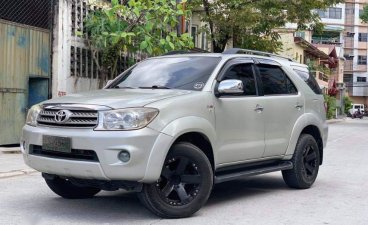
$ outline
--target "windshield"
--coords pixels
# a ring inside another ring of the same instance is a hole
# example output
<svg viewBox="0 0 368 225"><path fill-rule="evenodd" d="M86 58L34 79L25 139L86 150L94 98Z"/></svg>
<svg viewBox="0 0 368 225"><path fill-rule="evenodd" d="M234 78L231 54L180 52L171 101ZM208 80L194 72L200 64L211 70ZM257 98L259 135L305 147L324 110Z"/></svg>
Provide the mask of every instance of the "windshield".
<svg viewBox="0 0 368 225"><path fill-rule="evenodd" d="M194 90L199 91L203 89L211 74L221 59L220 57L210 57L196 56L192 57L184 56L179 56L181 57L159 58L149 59L137 64L137 65L122 74L109 88L131 88L164 89L171 89Z"/></svg>

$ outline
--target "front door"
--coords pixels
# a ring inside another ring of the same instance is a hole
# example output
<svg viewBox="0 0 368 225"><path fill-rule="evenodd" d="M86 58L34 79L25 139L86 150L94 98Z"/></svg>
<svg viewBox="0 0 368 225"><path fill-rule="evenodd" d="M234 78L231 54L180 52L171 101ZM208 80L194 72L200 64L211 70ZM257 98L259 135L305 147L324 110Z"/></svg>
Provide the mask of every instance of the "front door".
<svg viewBox="0 0 368 225"><path fill-rule="evenodd" d="M256 110L258 104L260 104L258 94L257 82L255 78L253 60L238 60L228 63L220 76L220 81L230 79L235 79L243 81L244 89L244 93L236 95L222 95L219 97L214 97L214 101L216 120L216 131L218 135L218 149L217 156L219 164L223 164L240 162L251 159L261 158L264 152L265 145L264 142L264 116L261 110Z"/></svg>

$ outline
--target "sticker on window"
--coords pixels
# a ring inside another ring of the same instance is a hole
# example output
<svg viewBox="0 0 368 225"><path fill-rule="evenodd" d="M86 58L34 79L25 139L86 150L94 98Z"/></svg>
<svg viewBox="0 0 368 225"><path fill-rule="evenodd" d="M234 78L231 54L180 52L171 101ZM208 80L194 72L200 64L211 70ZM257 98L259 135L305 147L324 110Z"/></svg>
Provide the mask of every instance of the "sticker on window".
<svg viewBox="0 0 368 225"><path fill-rule="evenodd" d="M193 87L195 88L193 89L202 89L204 87L204 83L202 82L198 82L196 83L195 83Z"/></svg>

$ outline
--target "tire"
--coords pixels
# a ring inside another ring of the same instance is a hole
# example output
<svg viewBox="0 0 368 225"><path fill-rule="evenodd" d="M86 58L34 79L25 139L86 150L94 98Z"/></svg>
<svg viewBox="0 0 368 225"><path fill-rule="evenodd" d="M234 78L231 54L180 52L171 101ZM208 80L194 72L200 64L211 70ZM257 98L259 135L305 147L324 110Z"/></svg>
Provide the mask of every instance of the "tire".
<svg viewBox="0 0 368 225"><path fill-rule="evenodd" d="M83 187L77 186L65 179L63 179L59 177L55 177L52 179L45 179L46 183L51 190L58 195L64 198L69 199L80 199L91 198L97 194L100 190L100 189L92 187Z"/></svg>
<svg viewBox="0 0 368 225"><path fill-rule="evenodd" d="M292 161L294 165L293 169L287 170L282 171L283 178L285 182L289 187L299 189L306 189L311 187L315 181L317 177L320 163L320 156L318 146L316 141L312 135L306 134L302 134L299 138L296 147Z"/></svg>
<svg viewBox="0 0 368 225"><path fill-rule="evenodd" d="M213 173L211 165L207 156L197 147L187 142L183 142L174 145L170 150L164 164L160 178L156 183L150 184L144 184L142 191L138 193L138 197L143 205L152 212L160 217L167 218L180 218L189 217L200 209L207 201L210 195L213 185Z"/></svg>

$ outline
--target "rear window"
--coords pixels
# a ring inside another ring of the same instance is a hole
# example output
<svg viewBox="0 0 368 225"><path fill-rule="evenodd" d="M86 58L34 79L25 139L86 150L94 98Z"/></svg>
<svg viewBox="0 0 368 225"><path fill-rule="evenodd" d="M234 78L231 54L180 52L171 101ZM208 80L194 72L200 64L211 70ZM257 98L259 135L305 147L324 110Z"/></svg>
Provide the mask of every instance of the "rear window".
<svg viewBox="0 0 368 225"><path fill-rule="evenodd" d="M308 72L294 69L294 70L306 83L314 92L316 94L322 94L321 88L319 86L313 75Z"/></svg>

